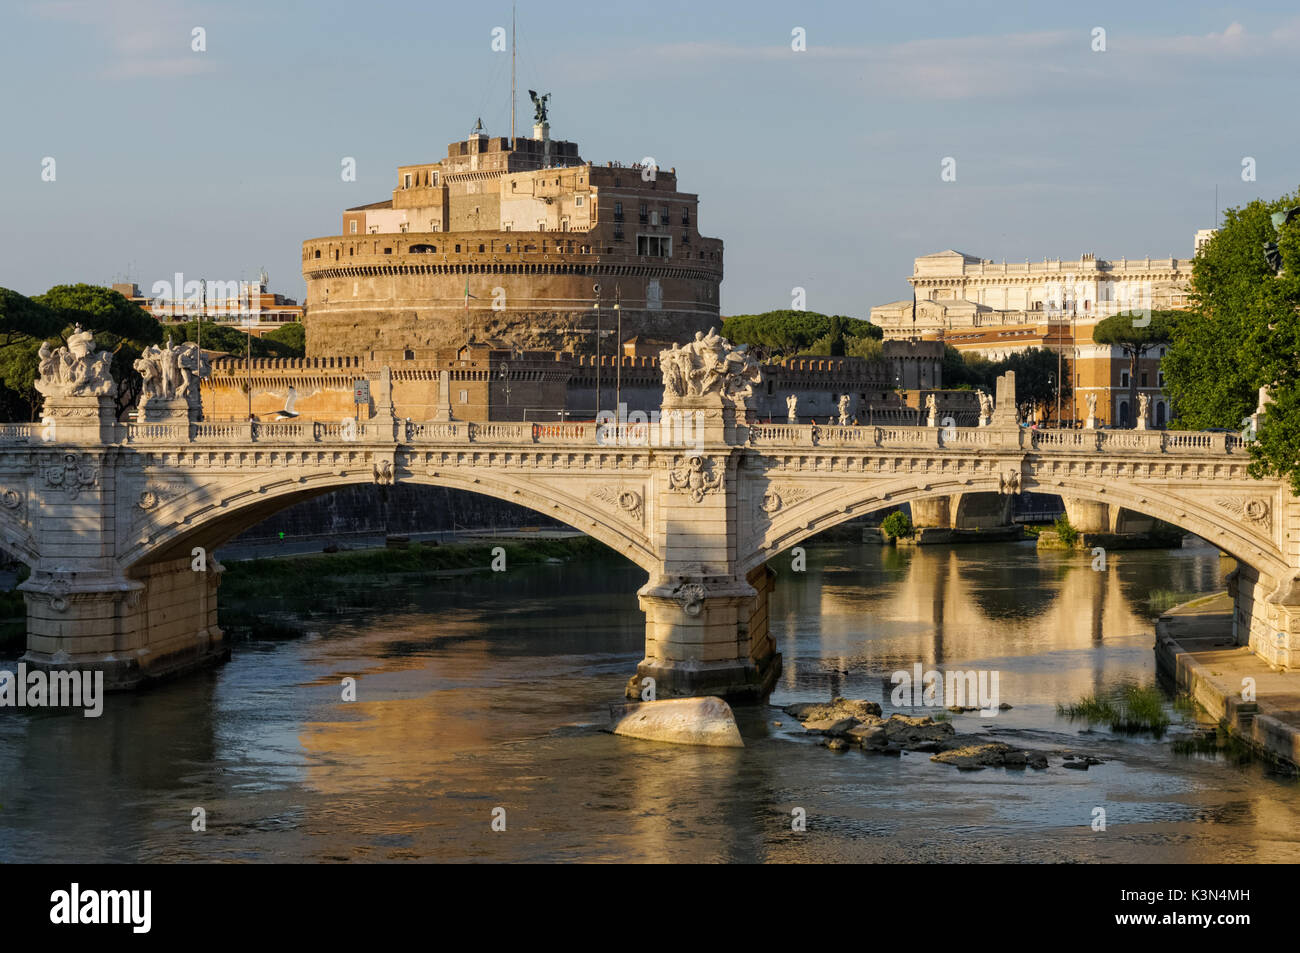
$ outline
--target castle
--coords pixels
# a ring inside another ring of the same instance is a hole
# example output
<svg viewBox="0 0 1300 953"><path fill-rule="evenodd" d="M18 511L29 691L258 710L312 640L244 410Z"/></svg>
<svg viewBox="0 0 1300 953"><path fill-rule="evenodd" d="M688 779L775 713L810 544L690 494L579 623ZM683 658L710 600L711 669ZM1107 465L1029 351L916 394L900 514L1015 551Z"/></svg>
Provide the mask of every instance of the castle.
<svg viewBox="0 0 1300 953"><path fill-rule="evenodd" d="M653 163L598 166L580 159L577 143L551 139L542 101L531 138L489 137L477 129L467 140L451 143L441 161L399 167L391 199L345 210L340 235L306 240L302 246L302 269L307 288L306 347L312 357L366 354L379 348L420 351L472 343L595 354L598 332L608 355L616 342L604 342L621 322L623 337L638 336L667 345L719 324L719 289L723 274L723 242L698 233L698 195L678 191L676 169L660 170Z"/></svg>

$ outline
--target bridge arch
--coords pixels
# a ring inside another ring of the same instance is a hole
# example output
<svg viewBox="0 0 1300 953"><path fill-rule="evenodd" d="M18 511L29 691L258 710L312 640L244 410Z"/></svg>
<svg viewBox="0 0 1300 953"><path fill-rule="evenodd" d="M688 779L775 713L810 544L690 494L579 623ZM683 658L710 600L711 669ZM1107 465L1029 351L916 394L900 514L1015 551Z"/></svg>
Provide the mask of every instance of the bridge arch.
<svg viewBox="0 0 1300 953"><path fill-rule="evenodd" d="M188 557L195 545L213 551L240 533L283 509L344 487L379 483L372 472L323 470L297 473L290 479L267 479L275 473L260 472L239 480L191 489L158 507L154 517L138 525L116 562L125 575L157 563ZM644 528L638 529L612 509L607 513L577 498L529 478L529 474L476 470L473 475L452 470L435 474L400 472L394 482L468 491L515 504L556 519L601 542L651 573L660 563ZM638 501L638 508L645 509L645 501Z"/></svg>
<svg viewBox="0 0 1300 953"><path fill-rule="evenodd" d="M1103 503L1151 516L1198 535L1244 564L1281 581L1295 574L1276 544L1244 528L1243 521L1232 513L1196 499L1143 484L1127 485L1118 481L1102 486L1096 480L1062 479L1041 482L1025 475L1022 489ZM919 486L905 478L877 482L869 487L849 485L842 489L817 496L804 505L792 507L789 516L773 521L766 532L744 557L743 568L750 570L826 529L871 512L919 500L962 493L999 492L1001 479L997 474L977 479L927 482Z"/></svg>

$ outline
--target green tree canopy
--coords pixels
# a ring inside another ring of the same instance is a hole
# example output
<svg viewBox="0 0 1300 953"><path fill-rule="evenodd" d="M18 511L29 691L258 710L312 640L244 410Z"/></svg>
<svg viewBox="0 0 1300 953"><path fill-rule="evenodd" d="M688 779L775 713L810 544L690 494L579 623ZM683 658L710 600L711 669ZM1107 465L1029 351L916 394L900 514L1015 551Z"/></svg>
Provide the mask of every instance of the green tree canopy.
<svg viewBox="0 0 1300 953"><path fill-rule="evenodd" d="M1259 388L1267 386L1274 401L1252 447L1252 474L1288 476L1296 495L1300 490L1300 358L1300 219L1283 226L1278 235L1270 220L1271 213L1300 205L1300 189L1271 202L1256 201L1227 211L1216 235L1202 248L1193 263L1192 306L1187 319L1179 323L1162 366L1180 427L1239 427L1241 420L1255 410ZM1276 240L1284 272L1278 277L1265 260L1263 245Z"/></svg>
<svg viewBox="0 0 1300 953"><path fill-rule="evenodd" d="M301 325L293 324L260 337L254 336L250 340L247 334L235 326L204 321L202 325L201 339L198 321L164 325L164 334L170 335L174 344L192 341L199 342L204 350L221 351L240 356L251 350L251 357L303 357L302 351L275 337L290 328L297 328L301 339Z"/></svg>
<svg viewBox="0 0 1300 953"><path fill-rule="evenodd" d="M1092 340L1096 343L1120 347L1129 360L1129 426L1136 426L1136 414L1140 359L1159 345L1169 343L1184 312L1163 310L1156 310L1147 315L1117 314L1106 318L1097 323L1092 332Z"/></svg>
<svg viewBox="0 0 1300 953"><path fill-rule="evenodd" d="M775 360L801 353L815 355L845 355L855 341L865 338L880 340L883 336L882 328L860 319L841 315L830 316L810 311L778 310L755 315L738 315L725 318L722 333L735 344L748 344L762 360Z"/></svg>

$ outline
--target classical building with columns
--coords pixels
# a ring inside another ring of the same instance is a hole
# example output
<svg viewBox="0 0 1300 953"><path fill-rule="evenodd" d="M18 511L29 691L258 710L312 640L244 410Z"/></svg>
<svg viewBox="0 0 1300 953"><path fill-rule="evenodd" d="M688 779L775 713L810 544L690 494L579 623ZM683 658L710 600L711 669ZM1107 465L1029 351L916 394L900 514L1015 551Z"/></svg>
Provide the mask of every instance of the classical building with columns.
<svg viewBox="0 0 1300 953"><path fill-rule="evenodd" d="M1098 424L1120 425L1133 420L1135 409L1129 407L1129 361L1119 348L1092 343L1092 330L1100 320L1120 312L1186 308L1192 269L1191 258L1105 260L1088 253L1075 260L1045 259L1041 262L997 262L953 250L917 257L909 280L916 297L873 307L869 318L884 329L885 340L934 340L996 361L1022 350L1037 348L1061 351L1063 372L1071 376L1075 400L1062 409L1065 426L1086 418L1088 395L1096 396ZM1160 360L1167 349L1158 346L1138 363L1138 392L1148 394L1151 427L1165 427L1173 413L1164 391Z"/></svg>

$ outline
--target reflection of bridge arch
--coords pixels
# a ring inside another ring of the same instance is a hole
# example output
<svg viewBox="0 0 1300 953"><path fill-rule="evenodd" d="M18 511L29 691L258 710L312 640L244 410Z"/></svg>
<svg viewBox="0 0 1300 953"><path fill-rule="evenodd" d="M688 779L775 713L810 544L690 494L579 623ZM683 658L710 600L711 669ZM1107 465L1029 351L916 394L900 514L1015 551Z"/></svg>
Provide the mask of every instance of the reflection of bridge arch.
<svg viewBox="0 0 1300 953"><path fill-rule="evenodd" d="M342 473L327 469L298 473L293 478L267 483L266 474L254 474L219 488L197 487L159 508L156 518L137 536L117 561L124 572L182 557L188 558L193 547L200 546L210 551L283 509L347 486L373 484L375 477L362 471ZM559 520L601 542L651 572L659 564L644 531L631 525L630 517L646 506L640 492L632 490L634 497L616 498L608 516L591 503L557 491L544 495L532 479L498 473L479 475L453 471L434 474L398 473L402 484L442 487L476 493L521 506Z"/></svg>

